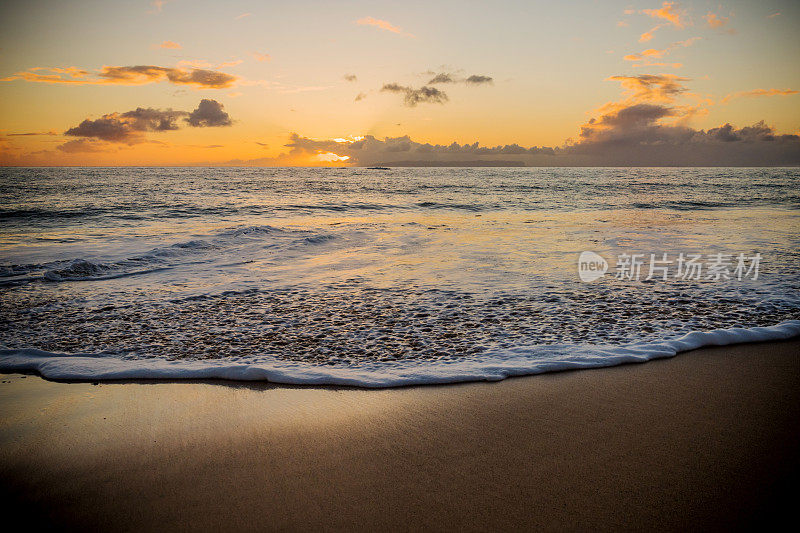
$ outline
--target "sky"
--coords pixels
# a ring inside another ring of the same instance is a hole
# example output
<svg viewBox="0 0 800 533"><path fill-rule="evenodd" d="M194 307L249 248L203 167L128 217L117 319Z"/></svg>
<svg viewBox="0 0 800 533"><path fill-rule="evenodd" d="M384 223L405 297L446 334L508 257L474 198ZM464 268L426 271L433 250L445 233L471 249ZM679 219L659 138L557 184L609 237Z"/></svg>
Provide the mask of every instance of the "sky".
<svg viewBox="0 0 800 533"><path fill-rule="evenodd" d="M800 3L792 1L728 2L505 1L377 2L130 0L124 2L7 0L0 4L0 165L218 165L222 166L477 165L569 166L574 165L800 165L800 31Z"/></svg>

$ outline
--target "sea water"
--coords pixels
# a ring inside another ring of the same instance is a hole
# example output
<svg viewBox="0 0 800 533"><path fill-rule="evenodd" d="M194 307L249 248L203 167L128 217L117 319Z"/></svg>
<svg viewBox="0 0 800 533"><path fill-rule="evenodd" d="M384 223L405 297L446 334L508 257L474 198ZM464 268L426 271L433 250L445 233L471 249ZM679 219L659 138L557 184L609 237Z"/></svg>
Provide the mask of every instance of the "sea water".
<svg viewBox="0 0 800 533"><path fill-rule="evenodd" d="M575 368L599 367L669 356L704 345L790 338L800 334L800 170L779 168L392 168L1 168L0 177L0 371L34 371L56 379L213 378L376 387L481 380ZM577 258L587 250L608 261L608 272L591 282L580 281ZM693 276L679 275L678 257L699 257L705 269ZM709 266L716 255L731 261L721 275L713 276ZM641 273L624 269L625 256L641 257ZM651 261L665 259L669 269L649 273ZM735 271L739 257L746 259L749 271Z"/></svg>

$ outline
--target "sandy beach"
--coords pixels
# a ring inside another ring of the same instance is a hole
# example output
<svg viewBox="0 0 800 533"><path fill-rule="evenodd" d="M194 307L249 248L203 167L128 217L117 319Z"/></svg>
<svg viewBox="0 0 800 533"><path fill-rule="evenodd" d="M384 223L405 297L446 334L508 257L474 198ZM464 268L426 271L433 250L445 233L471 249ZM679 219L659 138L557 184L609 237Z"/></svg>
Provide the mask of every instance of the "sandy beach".
<svg viewBox="0 0 800 533"><path fill-rule="evenodd" d="M64 527L115 530L347 529L368 530L537 528L551 530L608 529L650 529L659 530L737 528L784 513L798 472L800 441L800 340L709 348L646 364L509 379L502 382L374 390L272 386L268 384L215 382L59 383L17 374L1 376L0 467L6 518L25 512L26 520Z"/></svg>

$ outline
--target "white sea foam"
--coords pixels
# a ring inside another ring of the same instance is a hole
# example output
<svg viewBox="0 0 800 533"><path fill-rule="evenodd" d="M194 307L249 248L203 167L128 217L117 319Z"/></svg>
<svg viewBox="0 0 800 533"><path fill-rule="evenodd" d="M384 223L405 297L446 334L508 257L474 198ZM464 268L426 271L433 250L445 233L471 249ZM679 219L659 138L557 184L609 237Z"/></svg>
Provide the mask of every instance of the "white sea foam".
<svg viewBox="0 0 800 533"><path fill-rule="evenodd" d="M382 362L373 361L346 365L321 365L263 357L233 358L222 360L200 360L128 359L92 354L61 354L32 349L0 350L0 372L34 371L46 378L59 380L182 379L221 379L245 381L264 381L285 384L352 386L375 388L477 381L498 381L509 377L567 370L606 367L672 357L679 353L707 346L783 340L800 336L800 320L790 320L770 327L736 328L692 332L681 337L655 342L635 343L619 346L583 345L538 345L489 350L479 355L436 361L417 360Z"/></svg>

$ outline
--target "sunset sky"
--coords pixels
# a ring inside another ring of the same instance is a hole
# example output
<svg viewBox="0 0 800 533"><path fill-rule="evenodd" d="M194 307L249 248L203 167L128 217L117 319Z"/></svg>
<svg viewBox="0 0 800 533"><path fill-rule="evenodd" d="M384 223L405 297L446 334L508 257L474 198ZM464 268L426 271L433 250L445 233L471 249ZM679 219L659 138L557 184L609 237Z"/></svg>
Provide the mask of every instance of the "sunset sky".
<svg viewBox="0 0 800 533"><path fill-rule="evenodd" d="M536 165L609 164L800 164L800 68L800 3L789 1L733 2L510 2L405 2L125 1L5 1L0 6L0 165L273 165L464 164L483 162Z"/></svg>

